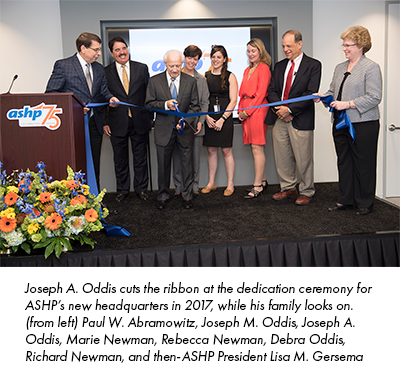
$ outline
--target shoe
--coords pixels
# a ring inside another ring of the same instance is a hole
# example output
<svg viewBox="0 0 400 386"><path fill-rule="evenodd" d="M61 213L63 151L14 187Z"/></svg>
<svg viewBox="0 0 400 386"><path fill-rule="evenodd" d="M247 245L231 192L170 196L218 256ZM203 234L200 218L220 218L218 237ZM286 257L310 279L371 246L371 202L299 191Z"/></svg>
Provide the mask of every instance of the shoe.
<svg viewBox="0 0 400 386"><path fill-rule="evenodd" d="M184 209L192 209L194 205L192 200L188 200L184 201Z"/></svg>
<svg viewBox="0 0 400 386"><path fill-rule="evenodd" d="M328 208L329 213L330 212L335 211L341 211L348 210L353 208L353 205L345 205L341 204L341 205L336 204L336 206L334 207Z"/></svg>
<svg viewBox="0 0 400 386"><path fill-rule="evenodd" d="M123 194L121 193L117 195L115 199L116 202L121 202L125 200L128 196L128 194Z"/></svg>
<svg viewBox="0 0 400 386"><path fill-rule="evenodd" d="M147 200L149 197L147 193L145 192L140 192L142 193L137 193L137 195L141 200L146 201L147 201Z"/></svg>
<svg viewBox="0 0 400 386"><path fill-rule="evenodd" d="M264 189L264 186L262 185L258 185L260 186L253 186L253 187L244 198L246 199L250 199L255 198L261 195ZM259 191L254 188L263 188Z"/></svg>
<svg viewBox="0 0 400 386"><path fill-rule="evenodd" d="M371 213L372 209L373 208L358 208L358 212L357 210L356 215L366 215L370 213Z"/></svg>
<svg viewBox="0 0 400 386"><path fill-rule="evenodd" d="M195 199L199 198L199 195L200 197L199 191L194 191L193 194L193 198Z"/></svg>
<svg viewBox="0 0 400 386"><path fill-rule="evenodd" d="M266 190L268 186L268 181L266 180L262 180L261 183L260 187L261 185L263 188L263 190ZM251 192L254 187L254 186L251 188L246 189L247 192Z"/></svg>
<svg viewBox="0 0 400 386"><path fill-rule="evenodd" d="M273 199L277 201L278 201L289 198L296 195L296 196L298 195L296 187L294 190L287 190L277 193L272 196L272 200Z"/></svg>
<svg viewBox="0 0 400 386"><path fill-rule="evenodd" d="M295 202L296 205L304 206L309 204L312 198L305 195L299 195Z"/></svg>
<svg viewBox="0 0 400 386"><path fill-rule="evenodd" d="M165 200L157 200L156 203L156 208L160 210L161 210L165 209L167 201Z"/></svg>
<svg viewBox="0 0 400 386"><path fill-rule="evenodd" d="M201 190L201 193L206 194L211 192L212 191L216 190L217 188L215 184L213 184L213 186L211 188L207 186Z"/></svg>
<svg viewBox="0 0 400 386"><path fill-rule="evenodd" d="M222 194L226 197L228 197L232 195L234 193L235 189L233 187L233 190L231 190L227 188L223 191L225 192Z"/></svg>
<svg viewBox="0 0 400 386"><path fill-rule="evenodd" d="M181 198L181 193L179 192L175 192L173 196L174 199L178 199Z"/></svg>

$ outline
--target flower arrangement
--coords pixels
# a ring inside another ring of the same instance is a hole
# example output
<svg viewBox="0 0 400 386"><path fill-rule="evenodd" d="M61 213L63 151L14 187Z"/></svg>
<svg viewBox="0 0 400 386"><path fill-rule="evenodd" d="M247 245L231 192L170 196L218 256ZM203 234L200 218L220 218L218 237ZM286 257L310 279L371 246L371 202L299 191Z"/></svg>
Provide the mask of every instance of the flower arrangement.
<svg viewBox="0 0 400 386"><path fill-rule="evenodd" d="M32 249L45 248L45 259L53 253L59 258L63 251L72 250L70 240L76 240L82 244L88 244L93 248L95 242L87 236L92 232L104 229L100 220L108 215L108 210L101 207L101 202L105 194L105 189L97 196L90 194L89 186L85 185L84 174L79 172L74 172L68 165L67 169L68 175L66 180L55 181L45 173L45 165L41 162L37 163L38 173L33 173L29 169L25 172L15 171L9 175L2 171L2 165L0 161L0 249L4 252L11 250L15 253L20 248L30 255Z"/></svg>

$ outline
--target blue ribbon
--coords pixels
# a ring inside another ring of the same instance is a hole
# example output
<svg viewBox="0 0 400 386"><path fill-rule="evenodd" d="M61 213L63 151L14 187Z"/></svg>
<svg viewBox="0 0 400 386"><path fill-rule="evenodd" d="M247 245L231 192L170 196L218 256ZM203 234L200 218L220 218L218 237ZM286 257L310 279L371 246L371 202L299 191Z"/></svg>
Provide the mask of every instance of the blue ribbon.
<svg viewBox="0 0 400 386"><path fill-rule="evenodd" d="M226 112L230 112L253 109L257 108L278 106L286 104L300 102L319 98L329 106L334 101L333 97L331 95L319 97L314 95L305 96L294 98L283 101L279 101L267 104L250 107L221 111L189 113L180 112L179 109L175 110L164 110L149 108L123 102L118 102L114 103L148 110L165 114L177 116L181 118L181 120L185 118L207 115L217 114ZM338 121L336 127L338 129L343 129L347 128L354 142L356 135L354 128L345 110L338 110ZM109 101L104 103L90 103L86 106L89 108L104 106L109 104ZM329 107L332 114L334 108ZM183 133L183 125L181 125L182 131Z"/></svg>
<svg viewBox="0 0 400 386"><path fill-rule="evenodd" d="M87 174L87 183L90 188L91 193L97 196L99 195L95 173L90 142L89 123L89 117L90 113L89 112L84 115L85 131L86 162ZM130 236L131 233L129 231L122 227L110 225L103 219L100 220L106 232L106 236ZM100 207L100 212L102 211Z"/></svg>
<svg viewBox="0 0 400 386"><path fill-rule="evenodd" d="M339 130L344 129L348 129L349 132L352 138L354 143L356 137L356 133L354 128L346 111L347 110L337 110L338 119L336 125L336 129ZM329 107L329 111L333 114L334 108L330 106L333 101L334 103L334 99L332 95L327 96L319 98L325 102Z"/></svg>

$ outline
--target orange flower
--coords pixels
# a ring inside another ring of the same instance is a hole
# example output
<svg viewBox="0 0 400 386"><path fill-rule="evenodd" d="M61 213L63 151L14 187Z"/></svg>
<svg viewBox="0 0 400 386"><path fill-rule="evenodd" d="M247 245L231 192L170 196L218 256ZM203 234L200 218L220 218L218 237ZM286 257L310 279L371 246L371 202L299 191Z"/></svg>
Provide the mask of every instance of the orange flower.
<svg viewBox="0 0 400 386"><path fill-rule="evenodd" d="M47 192L41 192L39 196L39 200L43 203L50 201L51 201L51 193Z"/></svg>
<svg viewBox="0 0 400 386"><path fill-rule="evenodd" d="M45 226L50 229L53 230L57 230L62 222L62 217L57 213L53 213L45 219Z"/></svg>
<svg viewBox="0 0 400 386"><path fill-rule="evenodd" d="M35 208L33 208L33 211L36 216L38 216L42 213L40 211Z"/></svg>
<svg viewBox="0 0 400 386"><path fill-rule="evenodd" d="M16 228L17 224L17 220L15 219L10 219L7 217L2 217L0 220L0 230L6 233L13 231Z"/></svg>
<svg viewBox="0 0 400 386"><path fill-rule="evenodd" d="M82 195L78 195L76 198L80 201L81 201L82 204L88 203L88 202L87 198Z"/></svg>
<svg viewBox="0 0 400 386"><path fill-rule="evenodd" d="M77 187L78 185L75 180L67 180L66 183L67 188L69 188L71 190Z"/></svg>
<svg viewBox="0 0 400 386"><path fill-rule="evenodd" d="M14 205L18 198L18 195L16 193L10 192L8 193L7 193L5 197L4 197L6 205L10 206L13 205Z"/></svg>
<svg viewBox="0 0 400 386"><path fill-rule="evenodd" d="M85 212L85 219L89 222L94 222L96 221L98 217L98 213L94 209L90 209Z"/></svg>

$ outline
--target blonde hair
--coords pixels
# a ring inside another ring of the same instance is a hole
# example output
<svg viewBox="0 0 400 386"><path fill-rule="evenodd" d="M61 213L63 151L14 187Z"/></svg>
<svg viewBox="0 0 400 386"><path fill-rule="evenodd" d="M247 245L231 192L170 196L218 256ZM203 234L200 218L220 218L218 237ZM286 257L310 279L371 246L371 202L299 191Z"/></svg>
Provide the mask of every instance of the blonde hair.
<svg viewBox="0 0 400 386"><path fill-rule="evenodd" d="M267 51L263 42L258 38L252 38L247 44L247 45L251 45L252 47L257 48L260 54L260 61L258 61L267 64L270 68L272 61L270 54ZM253 65L251 62L249 65L250 69Z"/></svg>
<svg viewBox="0 0 400 386"><path fill-rule="evenodd" d="M364 54L370 50L372 46L371 37L369 32L368 29L362 26L354 26L349 28L340 35L340 38L344 40L345 39L349 39L353 41L359 48L363 48L363 54Z"/></svg>

